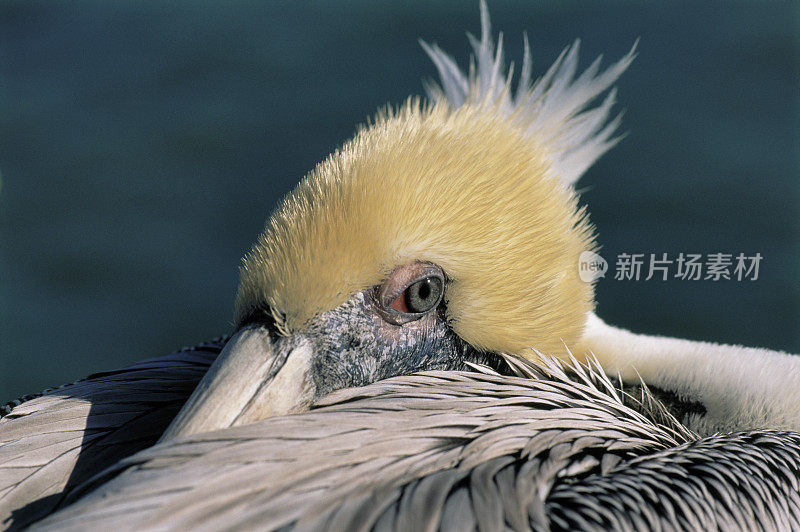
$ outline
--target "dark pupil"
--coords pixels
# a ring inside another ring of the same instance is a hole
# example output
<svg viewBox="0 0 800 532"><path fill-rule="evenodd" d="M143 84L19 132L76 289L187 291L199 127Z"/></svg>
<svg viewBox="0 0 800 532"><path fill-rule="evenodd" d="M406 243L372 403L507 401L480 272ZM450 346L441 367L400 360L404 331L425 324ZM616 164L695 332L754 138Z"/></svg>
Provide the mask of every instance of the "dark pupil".
<svg viewBox="0 0 800 532"><path fill-rule="evenodd" d="M441 293L441 281L436 277L429 277L416 282L410 286L407 291L406 303L410 312L417 313L426 312L431 309L438 303Z"/></svg>
<svg viewBox="0 0 800 532"><path fill-rule="evenodd" d="M430 296L431 290L428 282L424 282L426 283L421 284L418 290L418 294L420 299L425 300Z"/></svg>

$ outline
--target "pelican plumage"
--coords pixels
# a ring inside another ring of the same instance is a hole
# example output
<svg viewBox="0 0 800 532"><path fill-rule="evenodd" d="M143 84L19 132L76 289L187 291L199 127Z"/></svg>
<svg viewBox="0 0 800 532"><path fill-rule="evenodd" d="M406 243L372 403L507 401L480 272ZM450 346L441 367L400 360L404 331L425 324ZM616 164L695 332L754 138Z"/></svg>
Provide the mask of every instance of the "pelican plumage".
<svg viewBox="0 0 800 532"><path fill-rule="evenodd" d="M512 90L500 47L493 44L486 5L482 3L482 38L473 40L475 67L468 76L438 46L423 45L439 70L442 84L429 87L429 101L412 98L398 108L385 110L309 174L276 210L242 265L234 335L224 341L88 379L15 406L0 422L0 516L14 527L32 523L64 504L70 505L50 522L51 526L89 526L97 515L116 526L132 511L132 492L159 494L159 504L142 503L173 517L169 470L186 458L197 473L188 479L218 478L216 464L228 442L245 442L226 464L239 473L251 450L281 444L264 430L335 432L349 418L354 430L389 430L427 407L445 419L457 400L415 404L391 386L411 386L424 401L456 396L468 406L449 415L467 417L481 427L513 432L513 416L487 420L481 412L502 407L504 386L547 403L546 383L558 382L563 398L584 401L588 417L571 418L569 400L558 408L533 408L526 415L580 426L541 449L544 454L562 452L557 442L583 450L532 480L553 489L555 480L596 472L601 477L619 467L681 464L686 456L734 461L733 454L750 464L723 481L716 470L690 493L665 483L680 515L691 516L695 504L705 517L689 525L726 524L773 514L778 527L791 522L797 506L797 435L786 430L800 430L800 358L768 350L639 335L610 326L594 315L593 285L578 278L578 255L596 249L594 234L572 186L591 165L617 142L613 84L634 59L634 50L602 72L599 60L577 77L577 43L567 48L543 76L533 83L527 43L518 89ZM643 379L656 393L675 401L681 424L623 409L609 387L586 390L554 368L548 357L568 359L573 356L628 382ZM523 389L496 376L437 373L381 384L375 382L421 371L459 372L482 364L500 371L512 355L546 368ZM529 456L521 452L535 433L516 435L508 454L476 454L469 475L492 475ZM444 478L456 478L449 447L431 455L437 466L414 477L387 478L386 490L416 481L432 489ZM638 423L633 441L648 452L601 459L581 445L613 449L633 418ZM627 495L600 477L590 513ZM752 502L741 515L711 504L702 490L720 486L720 498ZM642 523L677 523L643 503L639 508L609 504L623 515L643 513ZM773 471L775 477L740 493L733 489L755 471ZM536 516L502 504L509 524L539 524ZM397 447L376 448L390 454L372 457L364 469L377 472ZM501 507L488 505L470 508L479 524ZM420 450L419 433L400 431L398 442ZM353 485L336 512L347 510L363 488ZM463 493L440 509L444 516L465 504ZM455 439L473 437L445 425L444 433ZM199 523L196 507L185 522L173 521L174 526ZM284 478L291 472L267 460L277 477ZM354 453L364 442L351 439L344 451ZM583 521L566 518L553 526L579 526ZM296 485L299 494L319 488L312 483ZM513 483L504 474L502 502ZM306 523L296 517L272 525ZM303 415L313 404L329 407ZM462 394L454 382L474 387ZM376 392L382 407L370 402ZM366 386L365 391L336 392Z"/></svg>
<svg viewBox="0 0 800 532"><path fill-rule="evenodd" d="M649 410L649 405L623 396L601 372L578 367L571 377L554 362L539 367L519 360L515 365L525 378L473 372L431 371L334 392L309 413L285 416L166 442L117 463L67 497L75 502L38 524L37 530L128 529L134 522L137 529L352 529L405 530L438 529L594 530L657 529L794 529L800 526L800 434L765 430L700 437L680 425L668 413Z"/></svg>
<svg viewBox="0 0 800 532"><path fill-rule="evenodd" d="M48 515L61 504L64 494L123 458L153 445L160 437L220 352L227 336L164 356L146 360L118 370L94 374L80 381L9 404L0 412L0 523L4 528L19 529Z"/></svg>

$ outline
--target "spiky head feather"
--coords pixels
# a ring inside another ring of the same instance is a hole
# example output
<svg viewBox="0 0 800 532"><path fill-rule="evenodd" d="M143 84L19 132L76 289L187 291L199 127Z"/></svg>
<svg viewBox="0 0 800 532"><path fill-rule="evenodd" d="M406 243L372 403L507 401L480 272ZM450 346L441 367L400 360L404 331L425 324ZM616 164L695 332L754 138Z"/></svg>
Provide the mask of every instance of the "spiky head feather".
<svg viewBox="0 0 800 532"><path fill-rule="evenodd" d="M577 263L580 252L594 249L593 233L570 185L616 141L611 138L619 120L607 123L614 91L597 108L586 110L591 101L607 89L632 60L632 53L599 76L597 62L575 80L577 45L560 57L543 78L530 85L530 56L527 46L519 90L513 96L500 53L491 41L487 10L482 2L483 40L473 40L478 62L468 79L439 48L425 46L442 75L442 88L430 88L431 105L412 98L398 110L383 112L313 171L280 204L243 264L236 309L239 320L268 305L285 333L300 331L315 315L338 306L360 291L380 283L396 266L418 261L438 263L450 279L446 291L447 317L455 333L476 348L533 357L535 350L556 354L579 340L593 302L593 286L578 279Z"/></svg>

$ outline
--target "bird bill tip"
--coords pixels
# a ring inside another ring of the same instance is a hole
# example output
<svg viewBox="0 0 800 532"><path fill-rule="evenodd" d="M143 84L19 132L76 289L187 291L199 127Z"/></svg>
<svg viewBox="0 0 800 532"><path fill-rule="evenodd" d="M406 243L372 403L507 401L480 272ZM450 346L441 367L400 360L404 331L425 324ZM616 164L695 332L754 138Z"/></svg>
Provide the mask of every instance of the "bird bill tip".
<svg viewBox="0 0 800 532"><path fill-rule="evenodd" d="M242 329L232 337L186 403L163 435L160 441L251 423L265 418L299 412L307 409L313 399L313 387L310 375L312 352L310 341L301 337L280 338L277 342L271 338L267 329L255 326Z"/></svg>

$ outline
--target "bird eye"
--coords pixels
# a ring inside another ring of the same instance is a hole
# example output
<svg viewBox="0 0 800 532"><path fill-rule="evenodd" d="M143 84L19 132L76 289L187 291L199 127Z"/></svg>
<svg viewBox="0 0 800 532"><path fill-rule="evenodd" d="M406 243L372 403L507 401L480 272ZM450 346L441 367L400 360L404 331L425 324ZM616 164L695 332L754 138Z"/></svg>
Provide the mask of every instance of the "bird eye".
<svg viewBox="0 0 800 532"><path fill-rule="evenodd" d="M400 326L420 319L438 307L443 300L446 284L446 278L443 270L436 264L429 262L418 261L396 267L381 284L371 289L372 299L375 303L375 309L384 320L391 324Z"/></svg>
<svg viewBox="0 0 800 532"><path fill-rule="evenodd" d="M436 276L430 276L411 283L395 300L390 306L399 312L417 314L427 312L437 306L441 299L443 291L442 281L440 277Z"/></svg>

